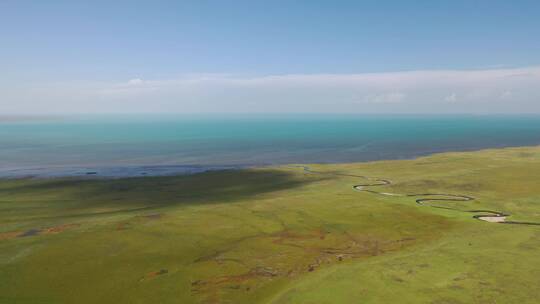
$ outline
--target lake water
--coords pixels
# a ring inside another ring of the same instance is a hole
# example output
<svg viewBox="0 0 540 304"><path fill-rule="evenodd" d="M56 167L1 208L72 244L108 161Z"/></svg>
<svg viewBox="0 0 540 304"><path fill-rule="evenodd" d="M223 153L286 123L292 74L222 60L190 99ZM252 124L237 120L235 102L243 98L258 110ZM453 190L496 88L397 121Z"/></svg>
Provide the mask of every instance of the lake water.
<svg viewBox="0 0 540 304"><path fill-rule="evenodd" d="M165 115L133 116L78 116L39 120L35 119L0 119L0 177L81 175L118 176L161 175L246 166L297 163L328 163L410 158L445 151L462 151L502 147L540 144L540 116L527 115L517 116L490 116L454 115L437 116L391 115L249 115L223 116L201 115L183 116Z"/></svg>

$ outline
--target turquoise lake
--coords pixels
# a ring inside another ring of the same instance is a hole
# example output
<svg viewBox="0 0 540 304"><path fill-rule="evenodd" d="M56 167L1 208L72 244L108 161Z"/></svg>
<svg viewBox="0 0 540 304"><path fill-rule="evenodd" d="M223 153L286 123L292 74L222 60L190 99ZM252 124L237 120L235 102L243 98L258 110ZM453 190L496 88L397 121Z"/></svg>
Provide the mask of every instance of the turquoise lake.
<svg viewBox="0 0 540 304"><path fill-rule="evenodd" d="M0 122L0 177L82 175L123 176L156 175L203 171L207 169L233 168L247 166L298 163L329 163L411 158L438 152L475 150L479 149L540 144L540 116L527 115L515 116L491 115L482 116L464 115L288 115L237 115L233 116L201 115L182 115L110 116L77 116L46 119L5 119Z"/></svg>

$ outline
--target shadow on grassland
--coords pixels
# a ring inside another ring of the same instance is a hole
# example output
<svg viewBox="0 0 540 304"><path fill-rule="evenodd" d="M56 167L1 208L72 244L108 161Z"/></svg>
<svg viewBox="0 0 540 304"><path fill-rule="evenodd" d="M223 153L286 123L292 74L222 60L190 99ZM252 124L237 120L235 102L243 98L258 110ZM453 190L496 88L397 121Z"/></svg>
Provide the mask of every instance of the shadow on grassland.
<svg viewBox="0 0 540 304"><path fill-rule="evenodd" d="M102 211L93 214L132 211L179 205L227 203L246 199L255 196L282 190L295 188L327 178L322 176L313 176L307 177L277 170L266 169L256 170L229 170L209 172L194 175L113 179L74 179L22 180L14 185L0 188L0 196L11 199L23 201L43 202L43 205L56 209L64 205L76 214L82 211L98 208Z"/></svg>

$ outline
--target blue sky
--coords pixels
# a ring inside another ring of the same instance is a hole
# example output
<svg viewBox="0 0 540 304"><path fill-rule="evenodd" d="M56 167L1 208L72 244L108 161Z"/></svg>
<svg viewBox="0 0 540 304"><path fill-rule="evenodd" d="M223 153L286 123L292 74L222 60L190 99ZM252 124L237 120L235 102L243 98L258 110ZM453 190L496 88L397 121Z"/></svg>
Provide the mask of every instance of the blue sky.
<svg viewBox="0 0 540 304"><path fill-rule="evenodd" d="M0 112L27 112L34 109L69 106L69 112L120 112L128 109L114 97L88 94L89 90L106 91L124 85L129 88L152 84L152 91L160 93L143 97L138 93L122 97L135 99L134 108L141 112L150 111L145 102L160 102L166 111L208 111L212 107L207 104L197 108L198 93L163 93L161 87L196 75L199 82L201 75L212 75L212 79L239 79L302 76L378 74L400 75L404 71L478 71L532 69L534 77L540 62L540 1L213 1L20 1L2 0L0 4L0 90ZM379 95L395 96L381 99L406 101L407 91L390 85L374 91L358 92L346 102L377 99ZM310 95L298 93L280 96L281 87L252 90L248 99L259 99L263 92L271 92L272 97L309 105ZM461 92L455 83L449 83L446 91L439 93L441 101L456 99L468 92ZM515 90L533 90L534 78L495 94L511 96ZM522 102L523 112L540 111L539 103L530 98ZM233 104L242 93L237 89L233 94L220 96ZM347 98L327 91L328 104ZM433 86L413 96L426 95L433 99ZM253 111L272 111L265 104L255 105ZM477 85L497 87L499 83L491 82ZM382 112L392 111L392 106L380 106ZM104 99L92 107L92 98ZM109 102L114 102L109 109L102 107ZM245 108L244 104L231 108L239 110ZM311 89L303 82L304 90ZM535 99L539 92L533 91Z"/></svg>

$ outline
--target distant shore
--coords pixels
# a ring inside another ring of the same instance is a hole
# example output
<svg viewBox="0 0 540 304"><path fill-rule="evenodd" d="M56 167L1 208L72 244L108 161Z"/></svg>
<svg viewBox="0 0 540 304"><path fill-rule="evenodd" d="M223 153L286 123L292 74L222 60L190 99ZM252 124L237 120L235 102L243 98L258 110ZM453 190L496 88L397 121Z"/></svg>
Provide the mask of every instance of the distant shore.
<svg viewBox="0 0 540 304"><path fill-rule="evenodd" d="M238 169L245 168L248 166L223 166L171 165L163 165L159 166L107 166L85 167L56 167L28 168L0 170L0 179L25 178L59 178L66 177L89 178L123 178L153 176L170 176L192 174L200 173L210 171Z"/></svg>
<svg viewBox="0 0 540 304"><path fill-rule="evenodd" d="M130 178L137 177L170 176L196 174L210 171L229 170L235 170L259 167L268 167L290 165L286 163L275 163L277 164L212 165L135 165L113 166L65 166L30 168L20 168L0 169L0 179L39 178L63 178L67 177L82 178ZM414 157L404 158L389 158L363 161L341 162L319 162L310 164L344 164L365 163L381 161L409 160L439 154L477 152L506 149L524 149L540 147L540 145L532 145L530 146L514 146L464 150L452 151L443 151L418 155Z"/></svg>

